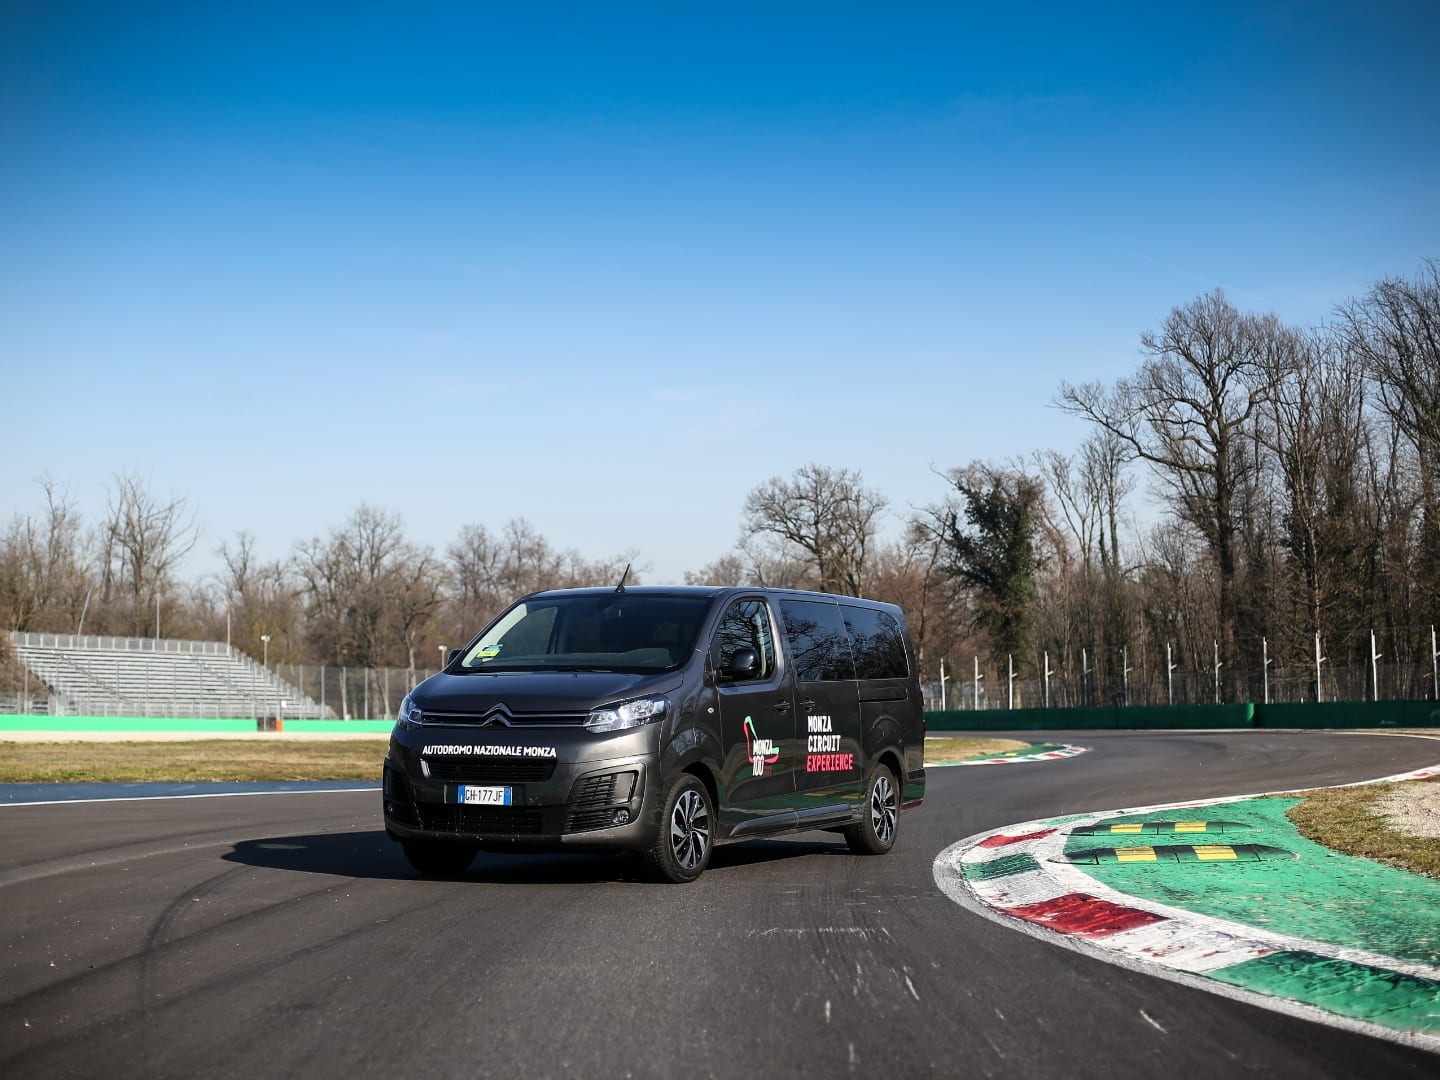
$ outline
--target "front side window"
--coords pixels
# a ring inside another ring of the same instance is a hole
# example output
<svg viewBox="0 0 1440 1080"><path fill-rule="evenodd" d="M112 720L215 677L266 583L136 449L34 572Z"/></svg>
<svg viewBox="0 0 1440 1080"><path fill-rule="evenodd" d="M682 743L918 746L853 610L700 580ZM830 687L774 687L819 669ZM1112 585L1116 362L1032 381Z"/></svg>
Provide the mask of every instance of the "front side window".
<svg viewBox="0 0 1440 1080"><path fill-rule="evenodd" d="M680 666L691 655L709 600L704 597L661 596L630 593L540 596L513 606L469 647L459 667L460 671L488 672L532 670L590 670L644 673L662 671Z"/></svg>
<svg viewBox="0 0 1440 1080"><path fill-rule="evenodd" d="M728 667L735 652L741 649L753 649L760 658L760 667L756 677L764 679L775 671L775 645L768 609L763 601L756 599L736 601L727 608L716 628L711 647L711 662L717 670Z"/></svg>
<svg viewBox="0 0 1440 1080"><path fill-rule="evenodd" d="M791 657L796 665L796 678L802 682L832 681L855 679L855 670L847 630L838 606L832 603L781 599L780 606Z"/></svg>

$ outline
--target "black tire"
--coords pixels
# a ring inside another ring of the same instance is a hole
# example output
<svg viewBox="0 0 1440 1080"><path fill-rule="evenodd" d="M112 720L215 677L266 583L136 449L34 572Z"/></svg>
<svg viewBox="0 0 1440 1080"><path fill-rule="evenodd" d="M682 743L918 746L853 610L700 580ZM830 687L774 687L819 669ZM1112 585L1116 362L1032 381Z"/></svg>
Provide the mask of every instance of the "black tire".
<svg viewBox="0 0 1440 1080"><path fill-rule="evenodd" d="M894 774L886 765L878 765L867 784L862 807L862 818L860 822L845 829L844 836L850 850L856 854L883 855L892 849L897 835L899 815L899 788Z"/></svg>
<svg viewBox="0 0 1440 1080"><path fill-rule="evenodd" d="M452 877L463 874L472 861L478 849L477 845L471 843L440 841L412 838L402 839L402 848L406 858L414 869L423 876Z"/></svg>
<svg viewBox="0 0 1440 1080"><path fill-rule="evenodd" d="M650 878L662 882L680 884L692 882L701 875L709 864L713 848L714 808L709 792L703 783L694 775L682 774L671 786L666 795L660 829L653 846L644 855Z"/></svg>

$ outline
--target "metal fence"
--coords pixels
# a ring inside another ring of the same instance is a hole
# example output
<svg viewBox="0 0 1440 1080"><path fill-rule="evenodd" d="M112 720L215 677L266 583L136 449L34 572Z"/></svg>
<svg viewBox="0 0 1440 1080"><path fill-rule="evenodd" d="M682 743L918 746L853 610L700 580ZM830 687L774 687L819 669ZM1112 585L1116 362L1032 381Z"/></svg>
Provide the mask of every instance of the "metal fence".
<svg viewBox="0 0 1440 1080"><path fill-rule="evenodd" d="M406 693L421 681L435 673L436 669L380 668L355 668L339 666L293 665L271 665L275 674L318 703L325 715L345 719L388 719L396 716L400 702Z"/></svg>
<svg viewBox="0 0 1440 1080"><path fill-rule="evenodd" d="M1435 700L1440 658L1434 627L1409 627L1277 641L1261 637L1237 640L1230 668L1221 662L1218 642L1183 649L1169 642L1046 651L1030 656L1002 654L941 661L942 680L923 683L926 708L958 710L1133 705L1142 706L1364 700ZM267 670L316 704L307 714L346 719L387 719L395 716L402 696L436 669L354 668L341 666L274 664ZM28 681L23 693L0 694L0 712L45 713L52 711L43 683ZM87 639L95 647L151 652L157 645L152 639ZM213 643L162 642L159 650L218 655L227 647ZM163 700L148 702L142 715L175 715ZM251 712L258 716L274 712L260 693Z"/></svg>
<svg viewBox="0 0 1440 1080"><path fill-rule="evenodd" d="M1034 655L1002 654L941 661L939 678L924 683L925 708L957 710L1134 705L1138 706L1341 701L1434 700L1440 680L1440 658L1434 626L1353 631L1342 634L1273 640L1265 637L1237 639L1230 664L1224 663L1218 641L1183 648L1168 642L1042 651Z"/></svg>
<svg viewBox="0 0 1440 1080"><path fill-rule="evenodd" d="M256 680L253 700L243 702L246 708L225 710L227 718L237 711L246 716L260 717L281 716L351 719L393 719L403 696L420 681L434 673L434 669L377 668L372 669L309 665L270 665L269 674L294 688L315 705L297 703L287 692L275 690L276 683L263 678ZM81 711L88 715L135 715L147 717L195 716L199 713L218 716L214 709L197 709L191 705L178 705L159 695L128 700L124 705L78 709L64 705L61 695L51 695L43 682L31 676L20 691L0 694L0 714L44 715L53 713Z"/></svg>

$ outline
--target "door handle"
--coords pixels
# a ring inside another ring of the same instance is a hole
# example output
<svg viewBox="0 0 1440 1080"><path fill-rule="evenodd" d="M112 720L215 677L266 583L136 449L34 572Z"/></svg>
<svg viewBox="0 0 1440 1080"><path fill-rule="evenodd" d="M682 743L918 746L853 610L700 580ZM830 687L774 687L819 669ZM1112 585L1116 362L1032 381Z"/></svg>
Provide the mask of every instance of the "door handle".
<svg viewBox="0 0 1440 1080"><path fill-rule="evenodd" d="M808 712L809 710L813 709L816 703L813 699L800 700L799 705Z"/></svg>
<svg viewBox="0 0 1440 1080"><path fill-rule="evenodd" d="M783 712L789 711L792 706L790 701L786 700L782 700L775 703L774 707L776 711Z"/></svg>

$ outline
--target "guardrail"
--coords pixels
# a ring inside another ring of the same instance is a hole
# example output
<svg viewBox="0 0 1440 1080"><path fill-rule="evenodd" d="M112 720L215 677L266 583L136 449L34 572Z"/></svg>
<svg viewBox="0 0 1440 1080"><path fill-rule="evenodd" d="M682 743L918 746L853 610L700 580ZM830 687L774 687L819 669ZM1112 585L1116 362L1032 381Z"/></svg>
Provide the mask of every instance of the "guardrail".
<svg viewBox="0 0 1440 1080"><path fill-rule="evenodd" d="M17 644L37 648L53 648L227 656L234 652L233 647L222 642L191 641L176 639L57 634L19 631L12 635Z"/></svg>

